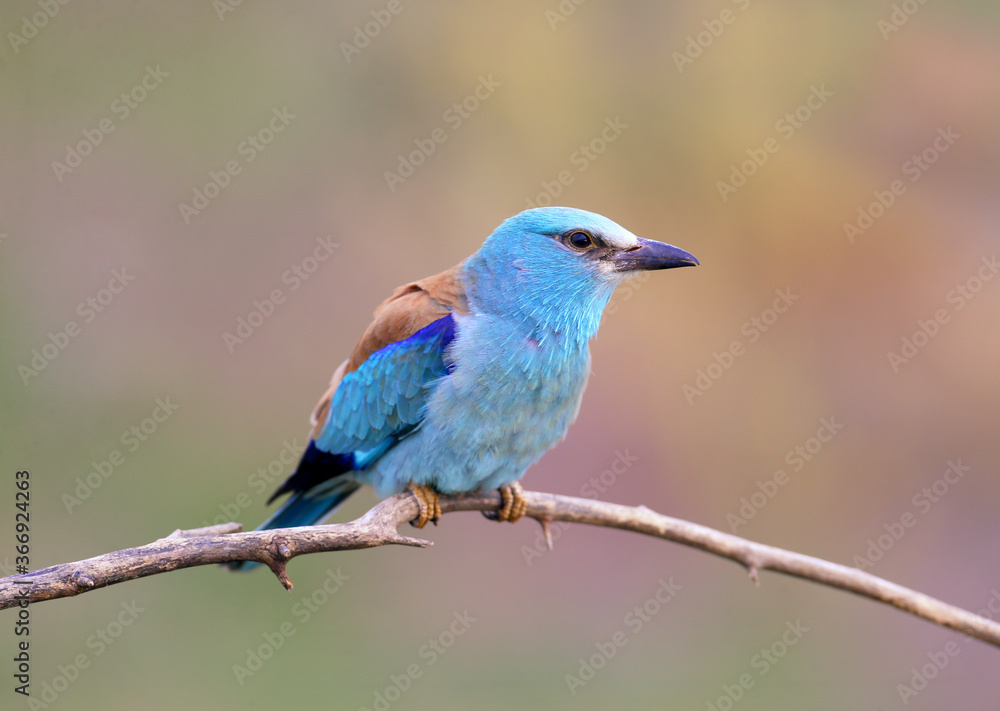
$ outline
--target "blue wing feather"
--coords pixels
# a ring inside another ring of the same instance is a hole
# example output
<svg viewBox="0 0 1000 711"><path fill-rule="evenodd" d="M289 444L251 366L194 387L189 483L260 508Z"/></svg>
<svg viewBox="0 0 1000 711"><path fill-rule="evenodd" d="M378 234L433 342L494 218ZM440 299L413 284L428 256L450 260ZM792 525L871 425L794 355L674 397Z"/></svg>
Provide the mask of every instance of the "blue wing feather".
<svg viewBox="0 0 1000 711"><path fill-rule="evenodd" d="M400 436L420 423L428 394L427 385L451 371L446 349L455 335L455 323L451 314L432 323L405 339L387 345L370 355L358 369L345 375L336 389L325 420L315 441L317 447L324 452L340 453L370 450L380 446L386 439Z"/></svg>

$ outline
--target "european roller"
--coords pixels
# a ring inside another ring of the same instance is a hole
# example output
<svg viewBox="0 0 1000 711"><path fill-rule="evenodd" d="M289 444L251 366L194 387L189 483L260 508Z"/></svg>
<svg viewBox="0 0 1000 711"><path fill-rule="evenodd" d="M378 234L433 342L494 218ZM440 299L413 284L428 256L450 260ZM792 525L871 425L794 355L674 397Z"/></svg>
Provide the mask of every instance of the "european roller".
<svg viewBox="0 0 1000 711"><path fill-rule="evenodd" d="M694 255L671 245L638 237L600 214L564 207L544 207L527 210L503 222L471 257L441 273L400 287L374 311L374 319L347 359L336 369L329 387L313 411L310 442L295 472L275 491L268 503L287 492L291 496L260 530L317 524L363 484L372 486L380 498L409 489L418 500L420 513L413 525L421 527L440 516L437 495L499 489L503 506L492 518L514 522L525 513L523 490L518 482L530 465L562 438L577 415L590 370L589 341L596 335L603 312L616 287L637 272L699 265Z"/></svg>

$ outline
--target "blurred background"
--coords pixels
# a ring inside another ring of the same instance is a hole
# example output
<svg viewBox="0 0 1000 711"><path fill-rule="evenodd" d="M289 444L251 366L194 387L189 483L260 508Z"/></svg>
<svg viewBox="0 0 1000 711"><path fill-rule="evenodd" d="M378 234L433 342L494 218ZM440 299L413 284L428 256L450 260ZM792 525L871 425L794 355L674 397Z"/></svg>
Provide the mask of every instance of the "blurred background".
<svg viewBox="0 0 1000 711"><path fill-rule="evenodd" d="M526 488L637 505L867 570L974 611L1000 607L999 281L996 277L1000 210L1000 7L991 2L513 2L482 4L388 1L267 5L233 1L59 4L16 0L4 6L0 55L0 312L0 441L6 494L0 512L0 561L13 573L14 471L31 470L32 568L146 543L178 529L235 519L253 528L267 515L266 499L305 445L310 409L382 300L396 285L443 270L470 254L503 219L532 205L565 204L603 213L641 236L669 241L698 255L702 267L655 274L618 291L593 348L593 374L580 417L564 442L528 471ZM757 588L734 563L634 534L581 527L559 528L554 552L543 551L534 521L499 527L474 514L455 514L425 534L435 546L308 556L290 564L291 594L263 570L243 577L204 566L31 608L32 698L59 708L482 708L895 709L996 708L998 651L884 606L802 581L764 573ZM26 704L10 689L15 641L10 613L1 638L4 704ZM350 521L376 502L365 489L333 516Z"/></svg>

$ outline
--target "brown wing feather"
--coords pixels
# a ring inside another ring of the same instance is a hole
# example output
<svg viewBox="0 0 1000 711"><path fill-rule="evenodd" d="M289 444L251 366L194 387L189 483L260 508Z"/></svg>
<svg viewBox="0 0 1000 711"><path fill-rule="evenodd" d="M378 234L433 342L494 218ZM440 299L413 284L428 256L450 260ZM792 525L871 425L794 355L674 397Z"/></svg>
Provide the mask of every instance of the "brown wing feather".
<svg viewBox="0 0 1000 711"><path fill-rule="evenodd" d="M313 427L312 438L317 437L328 412L333 395L343 376L357 369L371 354L389 344L403 340L435 321L454 312L468 315L468 306L463 285L459 277L461 263L441 273L397 288L393 294L376 308L373 321L356 345L349 359L340 364L334 374L328 389L316 406L310 420Z"/></svg>

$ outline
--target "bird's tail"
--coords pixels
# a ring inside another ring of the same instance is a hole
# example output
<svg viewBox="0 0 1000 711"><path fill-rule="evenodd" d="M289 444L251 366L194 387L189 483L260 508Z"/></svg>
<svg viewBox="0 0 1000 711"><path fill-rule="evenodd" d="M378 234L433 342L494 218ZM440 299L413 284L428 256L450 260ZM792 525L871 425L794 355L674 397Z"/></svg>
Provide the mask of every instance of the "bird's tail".
<svg viewBox="0 0 1000 711"><path fill-rule="evenodd" d="M267 520L256 530L263 530L313 525L321 521L357 489L360 485L349 473L357 468L354 454L330 454L317 448L315 442L311 440L295 471L269 498L268 503L285 493L291 493L290 498ZM260 564L249 561L233 561L226 564L232 570L251 570Z"/></svg>
<svg viewBox="0 0 1000 711"><path fill-rule="evenodd" d="M350 480L339 481L336 488L322 495L310 495L306 492L296 492L268 519L256 530L267 530L271 529L313 525L321 521L355 491L359 488L359 484Z"/></svg>
<svg viewBox="0 0 1000 711"><path fill-rule="evenodd" d="M355 491L360 485L354 480L345 477L341 477L324 487L322 493L296 491L272 516L259 526L257 530L264 530L313 525L322 520ZM260 563L249 561L234 561L224 564L232 570L247 571L257 567Z"/></svg>

